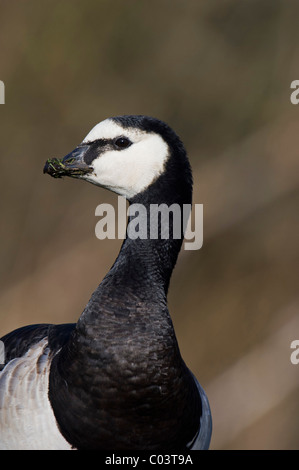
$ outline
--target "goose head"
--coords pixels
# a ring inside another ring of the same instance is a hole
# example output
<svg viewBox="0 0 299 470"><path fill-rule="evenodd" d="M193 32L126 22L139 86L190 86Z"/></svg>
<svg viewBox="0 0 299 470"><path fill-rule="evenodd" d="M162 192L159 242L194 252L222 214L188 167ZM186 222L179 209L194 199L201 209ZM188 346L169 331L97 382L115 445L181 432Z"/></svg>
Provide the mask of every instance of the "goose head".
<svg viewBox="0 0 299 470"><path fill-rule="evenodd" d="M67 176L82 179L94 184L108 189L127 198L130 202L135 196L144 192L163 175L168 175L169 184L178 178L185 180L190 189L192 182L191 172L184 147L175 132L165 123L157 119L145 116L121 116L106 119L96 125L76 148L62 159L48 159L43 171L56 178Z"/></svg>

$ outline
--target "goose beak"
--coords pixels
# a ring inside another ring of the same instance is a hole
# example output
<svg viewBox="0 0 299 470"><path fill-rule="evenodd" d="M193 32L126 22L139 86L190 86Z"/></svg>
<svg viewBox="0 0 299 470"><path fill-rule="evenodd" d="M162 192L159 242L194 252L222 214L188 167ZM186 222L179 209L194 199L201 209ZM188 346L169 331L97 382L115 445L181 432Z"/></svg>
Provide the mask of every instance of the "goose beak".
<svg viewBox="0 0 299 470"><path fill-rule="evenodd" d="M43 170L44 173L48 173L51 177L59 178L65 176L76 177L80 177L84 175L93 171L93 168L86 164L84 157L86 153L89 148L88 145L80 145L62 159L53 158L47 160Z"/></svg>

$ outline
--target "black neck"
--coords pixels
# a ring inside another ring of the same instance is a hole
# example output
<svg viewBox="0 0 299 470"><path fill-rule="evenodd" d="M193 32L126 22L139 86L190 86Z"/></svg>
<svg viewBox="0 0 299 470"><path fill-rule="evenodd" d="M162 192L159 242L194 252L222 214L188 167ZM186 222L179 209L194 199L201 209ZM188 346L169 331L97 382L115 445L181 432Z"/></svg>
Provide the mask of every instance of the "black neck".
<svg viewBox="0 0 299 470"><path fill-rule="evenodd" d="M198 397L196 388L180 355L172 323L168 311L166 298L169 282L183 239L183 223L181 229L181 236L177 239L172 237L173 221L169 221L169 239L162 238L163 224L158 225L158 239L133 239L129 235L124 241L117 259L109 272L93 294L83 313L69 342L54 359L50 378L50 395L57 419L66 438L71 442L84 448L95 447L100 440L106 448L111 441L121 448L130 448L130 439L134 439L136 446L142 448L151 444L155 449L161 442L165 448L177 445L178 439L188 441L193 437L198 421L200 406L190 395ZM183 204L191 204L191 180L184 184L186 177L181 171L177 180L168 181L166 171L150 188L132 199L129 204L142 204L149 217L151 204L177 204L183 210ZM88 417L85 424L72 419L72 414L78 415L80 411ZM169 425L165 434L165 427L159 431L160 420ZM128 423L132 420L132 437L128 433ZM58 397L51 393L54 387L60 389ZM70 416L64 410L71 405ZM150 235L149 223L146 231Z"/></svg>
<svg viewBox="0 0 299 470"><path fill-rule="evenodd" d="M155 296L167 296L170 279L184 238L184 231L188 215L188 209L191 209L192 195L192 179L190 169L185 160L183 165L181 159L172 160L167 163L168 167L164 173L145 191L135 196L129 201L131 213L128 218L127 236L123 243L119 254L113 266L95 292L87 306L88 310L101 299L101 305L106 302L111 303L111 298L115 299L120 295L120 303L123 296L129 295L133 310L134 299L139 302L143 300L147 302L153 301ZM161 212L166 209L167 224L161 217ZM169 173L178 176L169 181ZM175 164L179 168L170 168ZM144 226L141 230L140 223Z"/></svg>

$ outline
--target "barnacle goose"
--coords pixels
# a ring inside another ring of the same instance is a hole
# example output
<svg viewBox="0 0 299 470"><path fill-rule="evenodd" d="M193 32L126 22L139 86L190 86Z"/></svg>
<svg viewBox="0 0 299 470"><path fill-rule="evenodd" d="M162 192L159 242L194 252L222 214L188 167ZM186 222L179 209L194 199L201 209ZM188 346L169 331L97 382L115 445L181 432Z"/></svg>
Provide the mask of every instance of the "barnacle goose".
<svg viewBox="0 0 299 470"><path fill-rule="evenodd" d="M93 294L76 324L39 324L22 327L3 337L6 355L6 363L0 375L0 449L48 449L183 450L208 449L211 435L211 415L208 400L201 386L182 360L167 305L167 292L170 279L183 239L183 226L178 239L170 235L168 239L161 237L161 222L158 239L126 237L115 263ZM109 189L126 197L130 204L137 203L149 208L151 204L190 204L192 197L192 178L190 166L182 142L168 125L157 119L144 116L121 116L104 120L95 126L76 149L61 160L51 159L46 162L44 172L56 177L67 176L79 178Z"/></svg>

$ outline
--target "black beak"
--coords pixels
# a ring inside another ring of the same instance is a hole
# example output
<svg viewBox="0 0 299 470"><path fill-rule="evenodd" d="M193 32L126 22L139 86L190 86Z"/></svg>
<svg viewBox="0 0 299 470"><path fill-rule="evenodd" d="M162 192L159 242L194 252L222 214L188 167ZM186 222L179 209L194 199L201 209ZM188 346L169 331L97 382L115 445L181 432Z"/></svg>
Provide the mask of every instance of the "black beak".
<svg viewBox="0 0 299 470"><path fill-rule="evenodd" d="M65 176L75 177L79 177L92 172L93 168L86 164L84 157L89 148L89 145L80 145L62 159L48 159L44 167L43 172L47 173L53 177L58 178Z"/></svg>

